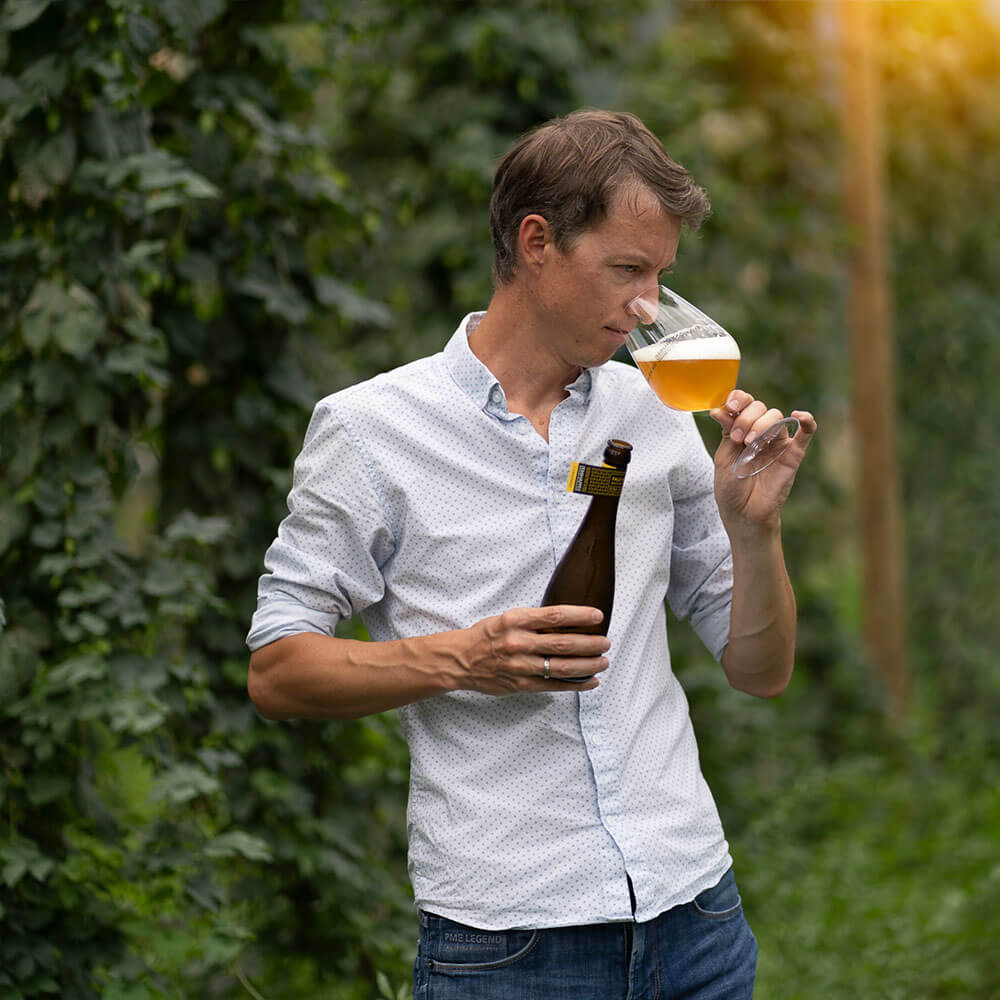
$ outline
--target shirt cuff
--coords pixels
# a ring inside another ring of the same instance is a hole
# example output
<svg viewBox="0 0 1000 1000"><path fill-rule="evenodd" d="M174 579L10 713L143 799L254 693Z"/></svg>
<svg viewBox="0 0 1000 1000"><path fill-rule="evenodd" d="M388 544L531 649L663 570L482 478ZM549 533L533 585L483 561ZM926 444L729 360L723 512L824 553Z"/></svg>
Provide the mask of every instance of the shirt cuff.
<svg viewBox="0 0 1000 1000"><path fill-rule="evenodd" d="M269 597L259 602L246 638L246 643L250 650L254 651L279 639L296 634L311 633L333 636L341 619L339 615L318 611L290 598L279 598Z"/></svg>
<svg viewBox="0 0 1000 1000"><path fill-rule="evenodd" d="M699 638L717 662L721 662L722 655L729 640L731 609L731 597L727 595L721 601L713 603L711 607L700 612L696 617L692 615L691 624Z"/></svg>

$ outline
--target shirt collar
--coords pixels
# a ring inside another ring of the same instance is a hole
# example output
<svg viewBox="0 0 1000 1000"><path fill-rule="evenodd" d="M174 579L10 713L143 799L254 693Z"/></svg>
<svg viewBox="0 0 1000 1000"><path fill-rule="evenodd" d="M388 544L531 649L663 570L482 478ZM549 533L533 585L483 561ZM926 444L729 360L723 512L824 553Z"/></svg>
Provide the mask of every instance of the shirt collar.
<svg viewBox="0 0 1000 1000"><path fill-rule="evenodd" d="M486 409L491 401L496 402L505 398L499 381L486 365L474 354L468 342L468 337L485 317L485 311L469 313L462 321L444 349L445 363L454 381L481 409ZM593 382L592 369L584 368L576 380L566 387L572 397L587 401Z"/></svg>

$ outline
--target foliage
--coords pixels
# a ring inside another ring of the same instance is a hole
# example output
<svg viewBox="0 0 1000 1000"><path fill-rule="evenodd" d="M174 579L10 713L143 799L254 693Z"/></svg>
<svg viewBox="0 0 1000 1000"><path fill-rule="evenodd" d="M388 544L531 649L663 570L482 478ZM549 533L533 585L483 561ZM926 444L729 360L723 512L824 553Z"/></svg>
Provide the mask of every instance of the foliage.
<svg viewBox="0 0 1000 1000"><path fill-rule="evenodd" d="M976 5L932 3L903 17L901 10L882 11L884 37L894 42L883 50L890 182L894 191L892 223L898 344L904 494L906 498L912 640L922 697L933 702L955 738L995 757L1000 754L1000 688L995 667L999 630L994 596L1000 587L1000 481L996 473L1000 450L992 435L980 432L1000 417L1000 403L986 376L1000 365L1000 259L995 178L1000 167L1000 117L996 97L1000 83L1000 23Z"/></svg>
<svg viewBox="0 0 1000 1000"><path fill-rule="evenodd" d="M319 122L332 138L340 162L381 210L373 241L354 263L377 297L389 303L401 322L379 342L351 346L355 365L367 357L375 371L440 350L465 313L485 307L490 297L492 252L488 223L488 205L494 169L509 146L528 128L580 105L584 76L612 65L629 24L622 7L595 0L522 0L505 6L451 3L428 5L372 0L364 5L351 59L339 61L319 103Z"/></svg>
<svg viewBox="0 0 1000 1000"><path fill-rule="evenodd" d="M347 325L385 312L337 277L342 260L364 236L364 218L320 135L304 121L318 75L292 58L288 49L326 9L302 4L23 2L7 3L0 26L2 178L8 236L0 247L0 289L4 327L0 360L0 559L5 625L0 638L0 708L3 724L0 996L126 997L189 996L243 995L250 976L277 982L286 996L342 980L341 996L355 996L386 955L402 951L408 896L402 863L404 761L396 732L382 720L327 727L270 726L257 719L246 697L246 632L256 577L316 389L302 368L316 314L333 312Z"/></svg>
<svg viewBox="0 0 1000 1000"><path fill-rule="evenodd" d="M805 767L781 788L760 796L760 813L740 838L734 854L747 910L760 944L759 994L775 1000L807 1000L812 997L958 998L993 997L1000 972L996 943L1000 922L993 900L1000 885L996 844L1000 821L1000 805L991 783L981 782L979 756L934 761L922 755L867 755L860 751L836 768Z"/></svg>

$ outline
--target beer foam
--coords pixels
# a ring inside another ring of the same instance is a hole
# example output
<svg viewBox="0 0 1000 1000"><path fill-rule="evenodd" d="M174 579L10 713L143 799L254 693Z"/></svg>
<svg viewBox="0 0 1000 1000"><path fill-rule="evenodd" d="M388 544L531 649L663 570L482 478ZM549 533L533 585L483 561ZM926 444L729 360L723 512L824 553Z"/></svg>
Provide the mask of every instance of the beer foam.
<svg viewBox="0 0 1000 1000"><path fill-rule="evenodd" d="M636 363L652 364L658 361L715 360L740 360L741 355L737 344L731 337L725 336L703 337L687 339L666 340L640 348L631 354Z"/></svg>

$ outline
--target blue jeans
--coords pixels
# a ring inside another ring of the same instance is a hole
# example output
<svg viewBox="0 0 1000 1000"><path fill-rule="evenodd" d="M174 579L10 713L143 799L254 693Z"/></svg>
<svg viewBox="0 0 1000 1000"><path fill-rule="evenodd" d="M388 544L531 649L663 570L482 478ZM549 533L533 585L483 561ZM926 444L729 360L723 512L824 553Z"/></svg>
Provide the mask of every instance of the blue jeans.
<svg viewBox="0 0 1000 1000"><path fill-rule="evenodd" d="M744 917L735 879L730 869L716 886L704 891L690 903L676 907L645 923L615 923L533 930L483 931L425 912L420 912L420 940L414 968L414 1000L682 1000L751 1000L757 959L757 943Z"/></svg>

